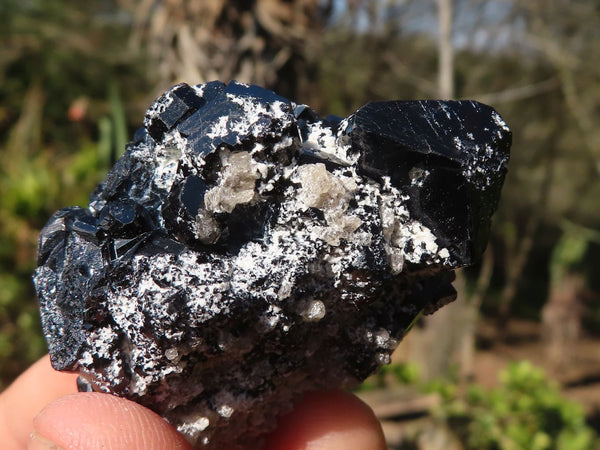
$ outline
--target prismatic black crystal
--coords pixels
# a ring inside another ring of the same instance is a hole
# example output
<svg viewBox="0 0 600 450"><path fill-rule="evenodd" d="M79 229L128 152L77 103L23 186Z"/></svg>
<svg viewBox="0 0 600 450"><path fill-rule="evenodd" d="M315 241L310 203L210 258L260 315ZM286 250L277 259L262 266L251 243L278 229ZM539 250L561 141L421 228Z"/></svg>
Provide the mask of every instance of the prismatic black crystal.
<svg viewBox="0 0 600 450"><path fill-rule="evenodd" d="M167 418L198 447L227 448L258 446L263 435L303 391L356 385L389 359L399 340L421 312L429 313L455 298L452 269L474 263L483 252L508 163L511 133L494 109L473 101L398 101L370 103L347 118L321 117L305 105L297 105L263 88L237 83L213 82L197 86L177 85L157 99L146 115L143 128L92 196L88 209L70 207L56 212L41 232L35 282L52 363L56 369L79 372L79 388L108 392L137 401Z"/></svg>

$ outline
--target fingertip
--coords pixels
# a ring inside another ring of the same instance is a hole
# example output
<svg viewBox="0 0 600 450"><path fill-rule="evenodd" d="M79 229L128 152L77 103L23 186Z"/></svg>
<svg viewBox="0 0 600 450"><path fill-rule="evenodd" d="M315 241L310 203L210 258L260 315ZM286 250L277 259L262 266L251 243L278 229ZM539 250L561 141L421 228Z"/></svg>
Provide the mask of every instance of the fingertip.
<svg viewBox="0 0 600 450"><path fill-rule="evenodd" d="M113 448L160 450L191 449L189 443L169 424L158 415L146 408L131 401L106 394L96 393L80 393L65 396L51 403L38 414L33 421L35 434L61 447L91 450Z"/></svg>
<svg viewBox="0 0 600 450"><path fill-rule="evenodd" d="M33 418L46 404L66 394L77 392L76 383L77 375L58 372L51 367L49 356L47 355L34 364L11 384L0 396L0 436L2 440L1 448L24 448L27 444L28 437L31 430Z"/></svg>
<svg viewBox="0 0 600 450"><path fill-rule="evenodd" d="M277 431L269 437L267 450L355 450L384 450L386 446L381 426L373 412L368 406L355 396L345 391L309 392L291 413L281 418Z"/></svg>

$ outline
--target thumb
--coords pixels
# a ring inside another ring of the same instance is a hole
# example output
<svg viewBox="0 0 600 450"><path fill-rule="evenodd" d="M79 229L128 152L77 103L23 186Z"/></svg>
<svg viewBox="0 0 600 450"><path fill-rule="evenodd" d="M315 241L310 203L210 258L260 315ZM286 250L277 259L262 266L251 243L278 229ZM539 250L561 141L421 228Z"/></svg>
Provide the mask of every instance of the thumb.
<svg viewBox="0 0 600 450"><path fill-rule="evenodd" d="M144 407L128 400L102 393L78 393L59 398L44 408L33 421L34 431L28 446L28 450L55 449L65 448L86 450L107 449L125 449L188 450L192 447L175 429L155 413Z"/></svg>

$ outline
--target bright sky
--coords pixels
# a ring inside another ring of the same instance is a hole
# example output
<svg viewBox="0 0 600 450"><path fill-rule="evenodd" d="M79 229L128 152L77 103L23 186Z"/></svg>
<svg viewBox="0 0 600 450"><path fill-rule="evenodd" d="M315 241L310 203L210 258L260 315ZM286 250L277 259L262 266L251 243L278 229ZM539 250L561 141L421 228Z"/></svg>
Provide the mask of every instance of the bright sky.
<svg viewBox="0 0 600 450"><path fill-rule="evenodd" d="M509 20L511 5L510 0L453 0L454 16L453 36L455 47L460 48L471 46L479 48L486 47L492 49L501 48L517 41L518 31L522 28L518 20ZM427 33L437 37L437 9L435 0L373 0L382 3L381 11L385 11L385 5L391 3L395 5L397 20L401 23L401 27L407 32ZM331 24L339 23L346 11L347 0L334 0L334 12ZM369 27L368 15L364 9L359 12L356 23L359 31L366 31ZM383 22L385 18L381 16L379 23Z"/></svg>

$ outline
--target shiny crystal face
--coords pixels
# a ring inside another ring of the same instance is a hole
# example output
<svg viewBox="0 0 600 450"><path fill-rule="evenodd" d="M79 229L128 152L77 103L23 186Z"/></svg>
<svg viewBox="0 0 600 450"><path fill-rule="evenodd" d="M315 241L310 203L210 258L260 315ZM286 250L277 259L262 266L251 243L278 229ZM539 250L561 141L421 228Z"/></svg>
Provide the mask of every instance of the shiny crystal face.
<svg viewBox="0 0 600 450"><path fill-rule="evenodd" d="M485 248L491 215L495 211L508 160L511 133L495 110L476 102L400 101L370 103L345 119L334 117L322 118L305 105L297 105L263 88L237 83L213 82L198 86L177 85L160 97L145 114L144 126L94 194L87 209L73 207L57 211L42 231L35 282L53 367L80 373L80 388L114 393L144 404L165 417L199 447L232 448L256 444L297 396L306 390L349 386L358 383L387 361L408 327L421 312L429 313L455 298L452 270L475 262Z"/></svg>

